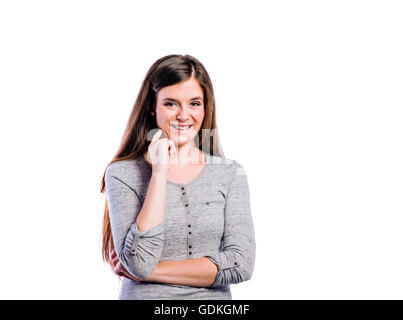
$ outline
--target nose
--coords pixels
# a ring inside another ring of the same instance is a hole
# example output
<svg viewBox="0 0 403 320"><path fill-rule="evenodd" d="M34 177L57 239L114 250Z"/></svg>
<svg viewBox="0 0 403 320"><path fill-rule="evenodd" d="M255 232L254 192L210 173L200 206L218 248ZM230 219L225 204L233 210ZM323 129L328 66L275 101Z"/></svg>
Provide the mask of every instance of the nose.
<svg viewBox="0 0 403 320"><path fill-rule="evenodd" d="M187 121L189 118L189 112L188 108L184 107L185 108L180 108L179 112L178 110L177 119L179 121Z"/></svg>

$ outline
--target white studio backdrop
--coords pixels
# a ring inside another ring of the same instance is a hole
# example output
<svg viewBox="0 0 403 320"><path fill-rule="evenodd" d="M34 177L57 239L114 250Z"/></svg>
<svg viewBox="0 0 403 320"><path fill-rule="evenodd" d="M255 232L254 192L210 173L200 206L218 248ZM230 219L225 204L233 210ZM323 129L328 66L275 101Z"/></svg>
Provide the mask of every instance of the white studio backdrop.
<svg viewBox="0 0 403 320"><path fill-rule="evenodd" d="M0 50L1 210L0 239L1 246L0 299L118 299L119 280L101 260L101 224L104 202L100 184L104 170L116 151L142 80L153 62L164 55L176 53L193 55L204 64L212 79L216 94L218 126L226 157L242 163L248 175L257 245L255 273L250 281L231 286L234 299L403 299L402 253L403 191L403 76L403 5L397 1L114 1L1 1L0 6Z"/></svg>

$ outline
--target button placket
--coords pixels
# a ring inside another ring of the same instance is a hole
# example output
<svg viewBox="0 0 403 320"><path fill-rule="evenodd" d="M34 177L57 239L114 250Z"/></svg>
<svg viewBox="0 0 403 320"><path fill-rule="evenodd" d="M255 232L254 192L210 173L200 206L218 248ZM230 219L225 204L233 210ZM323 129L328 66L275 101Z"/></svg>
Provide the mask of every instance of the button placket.
<svg viewBox="0 0 403 320"><path fill-rule="evenodd" d="M185 219L187 235L187 258L190 259L193 257L193 230L190 212L188 199L187 192L185 186L181 186L181 193L182 197L181 198L185 208Z"/></svg>

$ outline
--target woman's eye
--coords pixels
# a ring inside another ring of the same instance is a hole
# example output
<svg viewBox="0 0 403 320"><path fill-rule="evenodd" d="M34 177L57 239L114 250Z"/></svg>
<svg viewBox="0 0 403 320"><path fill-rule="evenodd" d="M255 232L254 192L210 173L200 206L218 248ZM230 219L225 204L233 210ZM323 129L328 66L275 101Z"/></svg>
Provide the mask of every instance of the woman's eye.
<svg viewBox="0 0 403 320"><path fill-rule="evenodd" d="M165 106L170 106L171 107L175 105L175 104L171 102L167 102L166 104L165 102Z"/></svg>
<svg viewBox="0 0 403 320"><path fill-rule="evenodd" d="M163 105L165 106L172 107L176 106L176 103L171 102L167 102ZM199 102L194 102L190 104L192 105L190 106L197 107L198 107L202 104Z"/></svg>

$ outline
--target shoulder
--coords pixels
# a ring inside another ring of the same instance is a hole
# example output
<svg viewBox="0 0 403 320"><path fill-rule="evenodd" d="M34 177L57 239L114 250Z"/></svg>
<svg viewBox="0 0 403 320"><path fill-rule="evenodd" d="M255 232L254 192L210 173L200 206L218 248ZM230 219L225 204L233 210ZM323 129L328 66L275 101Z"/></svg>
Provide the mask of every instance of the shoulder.
<svg viewBox="0 0 403 320"><path fill-rule="evenodd" d="M231 182L236 176L245 175L246 177L246 173L243 165L238 161L234 159L228 158L224 158L217 156L209 155L209 159L207 159L209 165L211 170L215 176L215 178L226 182L227 183Z"/></svg>
<svg viewBox="0 0 403 320"><path fill-rule="evenodd" d="M227 169L233 171L242 170L243 168L242 164L238 161L234 159L229 158L225 158L213 155L208 155L208 158L206 159L207 163L212 165L213 167L215 166L219 169L223 170Z"/></svg>
<svg viewBox="0 0 403 320"><path fill-rule="evenodd" d="M132 172L135 168L134 163L137 160L120 160L110 163L107 167L106 172L106 176L110 177L112 176L123 177L127 175Z"/></svg>
<svg viewBox="0 0 403 320"><path fill-rule="evenodd" d="M108 165L105 174L105 180L109 180L115 178L126 184L132 188L137 189L138 185L141 185L149 178L147 174L147 168L142 165L141 161L137 158L138 159L122 160L114 161Z"/></svg>

